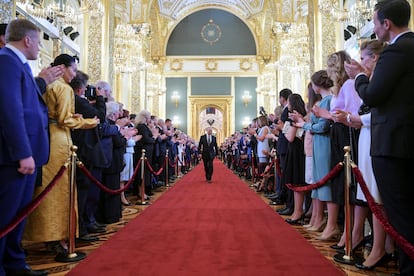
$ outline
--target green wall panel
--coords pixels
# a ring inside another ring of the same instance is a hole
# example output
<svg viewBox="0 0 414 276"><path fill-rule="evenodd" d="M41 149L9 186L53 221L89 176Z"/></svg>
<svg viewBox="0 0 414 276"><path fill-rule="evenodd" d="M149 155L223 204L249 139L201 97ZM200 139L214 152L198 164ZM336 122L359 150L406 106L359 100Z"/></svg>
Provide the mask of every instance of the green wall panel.
<svg viewBox="0 0 414 276"><path fill-rule="evenodd" d="M231 95L231 77L192 77L191 80L191 94L194 95Z"/></svg>
<svg viewBox="0 0 414 276"><path fill-rule="evenodd" d="M187 133L187 103L188 105L187 96L187 78L183 77L184 78L166 78L166 114L167 118L173 119L173 124L178 125L178 128ZM180 97L177 107L171 98L171 97L175 91Z"/></svg>

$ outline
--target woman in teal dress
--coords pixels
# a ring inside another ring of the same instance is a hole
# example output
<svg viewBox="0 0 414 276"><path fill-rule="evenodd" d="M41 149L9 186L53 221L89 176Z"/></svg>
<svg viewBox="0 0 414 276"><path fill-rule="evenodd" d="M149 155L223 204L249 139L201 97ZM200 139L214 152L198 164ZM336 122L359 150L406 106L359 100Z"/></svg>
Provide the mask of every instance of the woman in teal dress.
<svg viewBox="0 0 414 276"><path fill-rule="evenodd" d="M330 165L331 147L329 134L331 121L317 116L312 113L309 122L299 119L295 126L302 127L305 131L308 130L313 134L313 181L318 182L330 172ZM309 231L321 231L325 225L324 212L324 203L332 200L331 190L331 186L328 182L326 185L312 191L313 206L312 217L310 223L307 227ZM311 79L312 87L316 93L322 95L322 99L317 106L322 109L330 110L331 93L330 89L333 85L332 81L328 76L326 70L320 70L312 75Z"/></svg>

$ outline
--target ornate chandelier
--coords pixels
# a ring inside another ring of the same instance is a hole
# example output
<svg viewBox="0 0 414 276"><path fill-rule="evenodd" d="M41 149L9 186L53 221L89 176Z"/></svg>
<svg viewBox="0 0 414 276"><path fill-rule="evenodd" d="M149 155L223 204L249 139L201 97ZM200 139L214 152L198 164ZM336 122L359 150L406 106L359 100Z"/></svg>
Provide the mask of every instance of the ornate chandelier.
<svg viewBox="0 0 414 276"><path fill-rule="evenodd" d="M280 23L276 22L274 26L274 31L276 31L276 35L280 37L280 51L281 55L278 61L274 62L274 67L281 71L286 71L291 73L305 71L309 69L310 58L309 49L308 26L304 23Z"/></svg>
<svg viewBox="0 0 414 276"><path fill-rule="evenodd" d="M79 15L86 13L90 13L94 17L98 17L104 15L104 8L102 4L101 0L84 0L80 1L80 7L73 7L70 5L68 5L66 1L60 0L52 1L52 3L45 6L41 3L40 5L38 1L28 0L18 0L17 2L26 12L35 17L45 19L56 26L60 24L77 24Z"/></svg>
<svg viewBox="0 0 414 276"><path fill-rule="evenodd" d="M142 55L142 40L139 34L134 26L127 24L118 24L115 31L114 44L114 58L115 68L117 72L129 73L141 70L146 67L145 59Z"/></svg>
<svg viewBox="0 0 414 276"><path fill-rule="evenodd" d="M335 20L339 22L347 22L351 23L357 21L363 21L370 20L373 15L374 4L373 0L358 0L350 1L347 7L342 6L339 1L335 0L319 0L318 4L320 12L326 15L331 17Z"/></svg>

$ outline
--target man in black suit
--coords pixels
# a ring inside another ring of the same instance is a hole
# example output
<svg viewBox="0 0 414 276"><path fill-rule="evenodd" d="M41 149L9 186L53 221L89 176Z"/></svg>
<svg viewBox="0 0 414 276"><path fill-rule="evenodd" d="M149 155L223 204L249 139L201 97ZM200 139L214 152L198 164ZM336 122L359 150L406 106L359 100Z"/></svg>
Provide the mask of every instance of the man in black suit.
<svg viewBox="0 0 414 276"><path fill-rule="evenodd" d="M102 168L97 165L102 163L102 159L106 160L109 166L109 162L104 158L93 153L97 143L101 143L100 141L102 129L102 125L105 121L106 117L106 112L104 92L97 88L93 99L87 99L85 95L86 90L89 89L87 85L89 77L86 73L78 70L75 78L73 78L70 84L74 91L75 95L75 113L80 114L85 118L91 118L98 117L101 123L97 128L89 129L76 129L71 132L73 142L78 148L77 153L78 157L97 180L102 181ZM76 178L76 182L78 197L78 211L79 241L92 242L99 239L95 236L88 235L91 233L100 233L106 231L105 227L96 224L94 217L94 213L97 207L99 199L99 190L77 167Z"/></svg>
<svg viewBox="0 0 414 276"><path fill-rule="evenodd" d="M390 42L379 58L371 79L364 71L361 65L355 61L344 65L350 77L355 78L355 87L365 104L371 107L371 153L374 172L387 216L390 222L400 234L413 245L414 241L414 190L412 168L414 161L414 144L411 140L414 136L414 99L413 95L414 71L414 33L409 30L408 26L411 8L407 0L387 0L376 3L374 12L374 30L379 40ZM401 275L414 275L414 260L400 249L400 265Z"/></svg>
<svg viewBox="0 0 414 276"><path fill-rule="evenodd" d="M216 137L212 135L212 128L209 126L206 130L207 133L201 136L200 139L198 147L199 156L203 159L204 166L206 179L208 183L212 183L211 182L213 171L213 161L215 157L215 156L218 152Z"/></svg>
<svg viewBox="0 0 414 276"><path fill-rule="evenodd" d="M283 125L288 119L288 109L287 107L288 103L287 98L293 93L290 89L286 88L279 91L279 101L283 108L280 119L280 124L277 126L280 131L279 136L277 142L277 151L281 173L283 174L285 166L287 150L289 144L285 136L282 131ZM276 176L278 177L277 181L281 184L279 185L280 191L276 191L279 193L279 197L274 200L281 205L284 202L286 202L286 207L278 210L278 213L282 215L290 215L293 211L293 192L284 185L285 183L281 183L281 177Z"/></svg>

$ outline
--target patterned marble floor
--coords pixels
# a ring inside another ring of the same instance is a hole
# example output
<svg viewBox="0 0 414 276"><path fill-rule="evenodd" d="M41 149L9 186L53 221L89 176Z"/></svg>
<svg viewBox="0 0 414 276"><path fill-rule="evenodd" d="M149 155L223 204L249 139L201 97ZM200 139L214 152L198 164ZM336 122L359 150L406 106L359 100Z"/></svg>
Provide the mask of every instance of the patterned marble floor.
<svg viewBox="0 0 414 276"><path fill-rule="evenodd" d="M378 267L373 271L362 271L351 265L340 264L332 259L338 253L329 247L334 242L322 242L315 239L317 233L312 233L307 231L301 226L292 226L298 231L324 255L341 269L344 271L344 275L351 276L369 275L372 276L385 276L397 272L395 263L390 263L388 267ZM46 269L49 271L49 275L57 276L64 275L71 269L76 266L77 262L69 263L64 263L56 262L53 255L47 255L43 244L37 243L33 244L23 242L23 244L28 253L27 261L33 269ZM97 248L131 220L141 213L148 206L132 205L123 209L123 217L120 222L114 224L108 225L106 233L101 234L97 234L99 241L90 243L80 243L76 244L76 251L88 254ZM150 201L155 202L168 188L162 188L155 192L155 194ZM134 195L127 198L134 204L138 200ZM257 193L267 204L268 200L260 193ZM270 208L277 209L284 206L269 206ZM246 182L246 186L250 183Z"/></svg>

